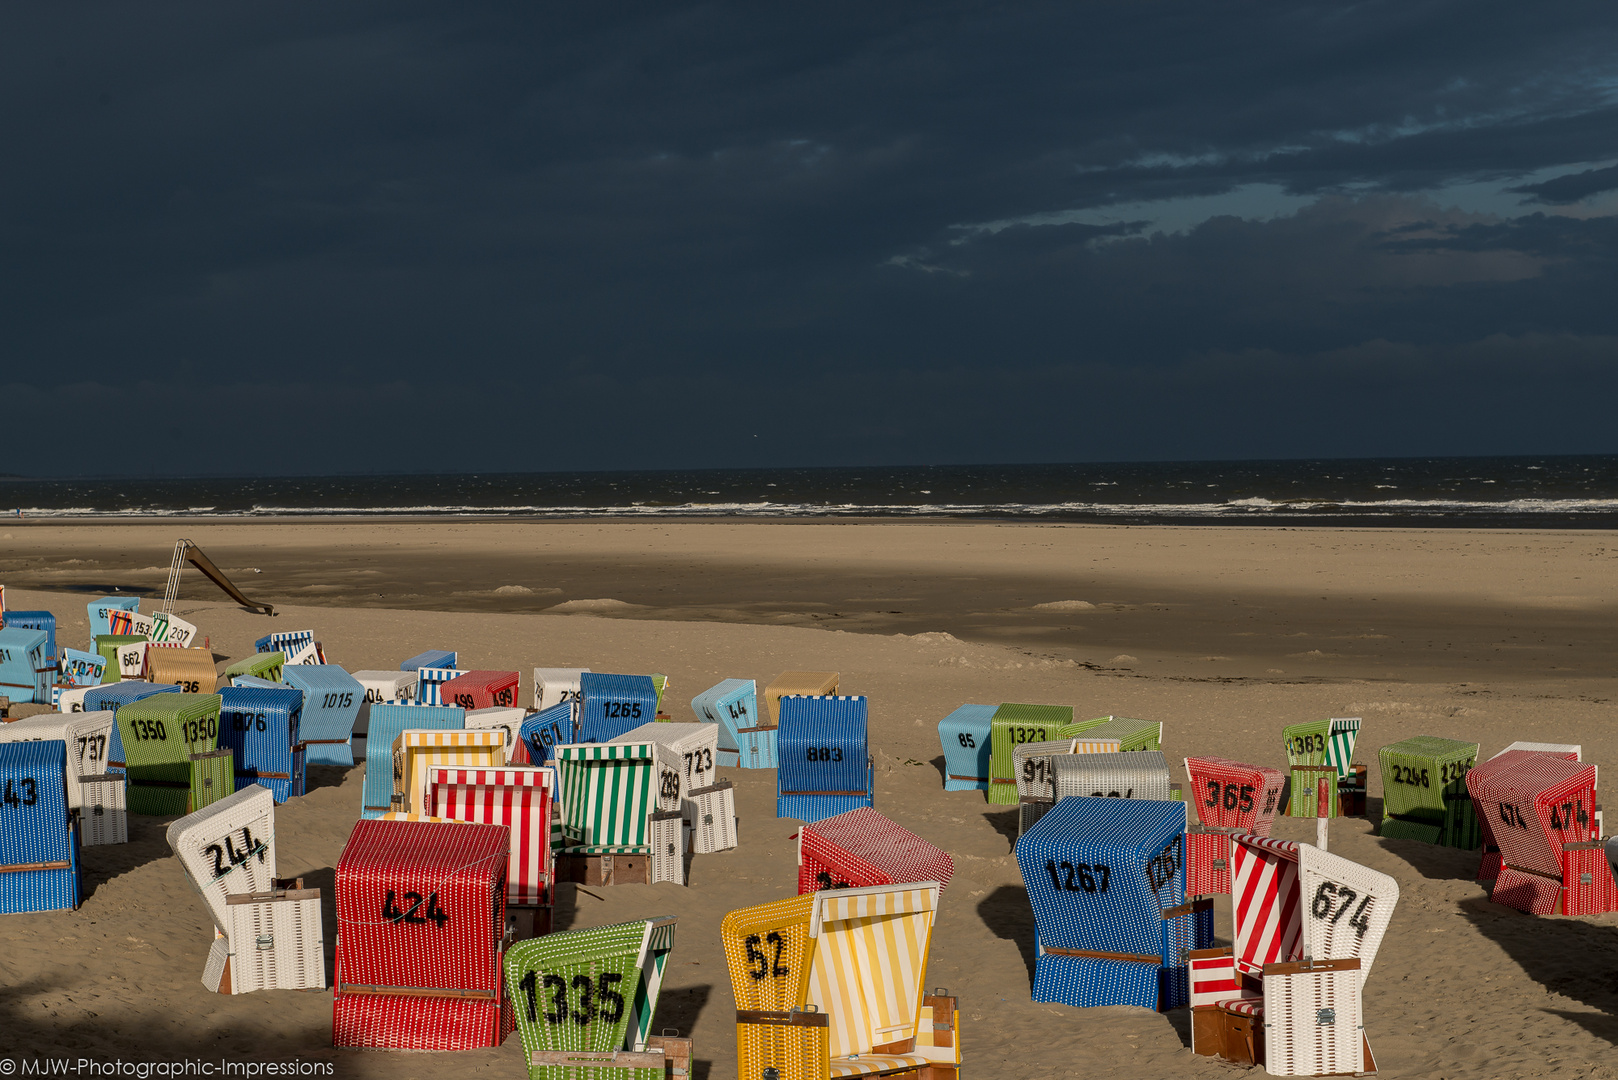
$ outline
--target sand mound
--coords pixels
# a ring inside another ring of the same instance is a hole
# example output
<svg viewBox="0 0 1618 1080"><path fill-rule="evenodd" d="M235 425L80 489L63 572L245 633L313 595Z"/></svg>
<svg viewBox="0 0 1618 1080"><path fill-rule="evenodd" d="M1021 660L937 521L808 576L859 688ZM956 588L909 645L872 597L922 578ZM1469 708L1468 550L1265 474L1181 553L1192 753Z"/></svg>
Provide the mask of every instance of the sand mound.
<svg viewBox="0 0 1618 1080"><path fill-rule="evenodd" d="M551 613L583 613L622 612L636 609L643 606L609 598L568 600L547 609Z"/></svg>
<svg viewBox="0 0 1618 1080"><path fill-rule="evenodd" d="M1065 600L1059 601L1042 603L1033 605L1032 610L1054 612L1069 612L1091 610L1095 608L1094 604L1080 600Z"/></svg>

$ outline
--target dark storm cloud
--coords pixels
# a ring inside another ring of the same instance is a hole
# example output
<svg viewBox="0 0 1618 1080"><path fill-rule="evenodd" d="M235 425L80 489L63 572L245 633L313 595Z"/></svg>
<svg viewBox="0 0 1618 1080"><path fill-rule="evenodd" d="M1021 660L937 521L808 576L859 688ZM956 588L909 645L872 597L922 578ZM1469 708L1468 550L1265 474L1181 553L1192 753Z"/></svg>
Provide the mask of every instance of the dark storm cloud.
<svg viewBox="0 0 1618 1080"><path fill-rule="evenodd" d="M7 448L12 471L614 467L665 464L1066 459L1320 452L1309 430L1278 415L1361 398L1362 368L1319 359L1372 353L1413 358L1405 395L1432 405L1461 382L1505 410L1520 381L1564 351L1583 358L1568 381L1611 372L1613 218L1456 211L1441 195L1448 184L1491 184L1558 205L1596 194L1618 149L1618 25L1608 5L1429 2L1351 5L841 5L782 11L747 5L97 5L23 5L0 16L0 110L8 145L0 180L0 398L66 418L69 402L143 422L186 413L184 461L145 442L110 462L91 439ZM1160 200L1219 196L1254 185L1320 201L1274 221L1216 217L1167 236L1142 217L1061 223L1059 215ZM1489 450L1612 449L1609 424L1430 426L1423 441ZM1415 445L1387 402L1343 435L1342 453L1381 453ZM1174 402L1209 399L1208 369L1228 404L1272 402L1241 425L1203 425ZM1486 353L1518 371L1481 385L1456 373ZM1552 167L1574 175L1525 182Z"/></svg>

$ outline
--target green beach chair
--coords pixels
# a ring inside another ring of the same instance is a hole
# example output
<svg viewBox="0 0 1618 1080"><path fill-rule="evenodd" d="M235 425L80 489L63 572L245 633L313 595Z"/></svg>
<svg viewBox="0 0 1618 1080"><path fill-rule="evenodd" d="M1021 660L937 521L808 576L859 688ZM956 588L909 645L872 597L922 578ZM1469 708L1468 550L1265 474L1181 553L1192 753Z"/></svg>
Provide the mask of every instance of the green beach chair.
<svg viewBox="0 0 1618 1080"><path fill-rule="evenodd" d="M219 694L155 694L122 706L114 714L124 752L128 777L127 810L131 813L154 815L186 814L193 787L193 764L190 756L216 750L222 699ZM233 787L224 791L220 797L233 793Z"/></svg>
<svg viewBox="0 0 1618 1080"><path fill-rule="evenodd" d="M95 651L106 660L101 681L102 684L116 683L126 676L124 673L126 665L121 664L119 653L120 649L140 648L143 661L146 641L144 637L132 635L108 635L99 635L94 638ZM139 671L126 677L138 677Z"/></svg>
<svg viewBox="0 0 1618 1080"><path fill-rule="evenodd" d="M1361 725L1361 718L1333 718L1287 726L1282 731L1289 765L1331 765L1336 768L1339 779L1347 778L1352 769L1352 759Z"/></svg>
<svg viewBox="0 0 1618 1080"><path fill-rule="evenodd" d="M280 682L285 661L285 654L279 651L254 654L227 666L221 678L223 682L228 683L236 676L250 676L264 679L270 682Z"/></svg>
<svg viewBox="0 0 1618 1080"><path fill-rule="evenodd" d="M1082 729L1082 737L1089 739L1115 738L1120 741L1120 752L1143 751L1161 751L1161 723L1123 717L1106 717L1096 721L1087 722Z"/></svg>
<svg viewBox="0 0 1618 1080"><path fill-rule="evenodd" d="M990 720L991 757L987 800L989 804L1010 806L1019 804L1016 765L1012 755L1016 747L1027 743L1044 742L1066 737L1057 734L1063 727L1072 723L1072 708L1068 706L1010 703L1001 703Z"/></svg>
<svg viewBox="0 0 1618 1080"><path fill-rule="evenodd" d="M1471 851L1482 844L1481 832L1466 785L1466 775L1475 764L1480 744L1429 736L1419 736L1382 747L1379 754L1383 782L1384 818L1379 836L1421 840ZM1437 841L1425 840L1436 829Z"/></svg>
<svg viewBox="0 0 1618 1080"><path fill-rule="evenodd" d="M193 813L234 793L235 789L234 753L233 749L227 748L188 755L190 765L188 813Z"/></svg>

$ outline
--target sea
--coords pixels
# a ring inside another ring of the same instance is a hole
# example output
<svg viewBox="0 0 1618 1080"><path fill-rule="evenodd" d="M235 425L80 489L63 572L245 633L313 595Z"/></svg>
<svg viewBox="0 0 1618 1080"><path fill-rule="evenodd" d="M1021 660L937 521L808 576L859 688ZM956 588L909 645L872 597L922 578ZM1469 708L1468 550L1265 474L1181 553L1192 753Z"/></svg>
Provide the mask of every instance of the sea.
<svg viewBox="0 0 1618 1080"><path fill-rule="evenodd" d="M279 477L89 478L70 479L0 478L0 512L32 519L275 518L333 515L446 518L697 518L930 519L1208 525L1539 528L1618 528L1618 455L1591 456L1498 457L781 468Z"/></svg>

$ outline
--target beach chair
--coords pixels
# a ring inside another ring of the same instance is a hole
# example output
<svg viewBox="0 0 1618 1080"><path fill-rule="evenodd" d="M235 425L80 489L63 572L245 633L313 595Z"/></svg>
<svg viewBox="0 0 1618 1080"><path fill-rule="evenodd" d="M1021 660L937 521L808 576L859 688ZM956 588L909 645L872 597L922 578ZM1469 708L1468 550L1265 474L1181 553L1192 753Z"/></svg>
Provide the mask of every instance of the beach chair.
<svg viewBox="0 0 1618 1080"><path fill-rule="evenodd" d="M148 634L148 638L152 643L178 646L182 648L194 647L197 630L196 626L172 614L159 611L152 614L152 627Z"/></svg>
<svg viewBox="0 0 1618 1080"><path fill-rule="evenodd" d="M1287 810L1288 816L1297 818L1330 819L1340 816L1339 778L1335 767L1330 765L1292 765Z"/></svg>
<svg viewBox="0 0 1618 1080"><path fill-rule="evenodd" d="M276 651L282 652L284 657L284 667L324 665L324 660L320 653L320 644L315 639L313 630L276 632L259 638L255 641L255 651L260 654Z"/></svg>
<svg viewBox="0 0 1618 1080"><path fill-rule="evenodd" d="M223 674L227 680L235 676L250 676L263 679L270 682L280 682L285 665L285 655L278 651L253 654L227 666Z"/></svg>
<svg viewBox="0 0 1618 1080"><path fill-rule="evenodd" d="M1081 1007L1126 1004L1159 1010L1183 1007L1189 1003L1188 951L1212 946L1212 901L1185 901L1185 811L1178 802L1075 797L1060 800L1016 845L1016 855L1036 922L1036 967L1031 1000Z"/></svg>
<svg viewBox="0 0 1618 1080"><path fill-rule="evenodd" d="M1168 801L1173 799L1167 761L1160 750L1109 753L1076 753L1053 758L1051 762L1054 795L1057 800L1073 796L1137 799Z"/></svg>
<svg viewBox="0 0 1618 1080"><path fill-rule="evenodd" d="M522 922L521 938L549 932L553 904L554 862L551 845L551 818L555 779L552 769L527 767L478 769L437 766L428 769L427 812L440 819L507 826L510 839L506 901L509 920Z"/></svg>
<svg viewBox="0 0 1618 1080"><path fill-rule="evenodd" d="M576 1080L580 1077L600 1077L604 1080L665 1080L670 1065L651 1030L677 920L664 917L555 934L512 946L505 955L505 974L530 1080Z"/></svg>
<svg viewBox="0 0 1618 1080"><path fill-rule="evenodd" d="M874 789L874 766L868 750L867 699L863 697L785 696L779 702L777 789L777 817L813 822L862 806L872 806Z"/></svg>
<svg viewBox="0 0 1618 1080"><path fill-rule="evenodd" d="M660 744L676 767L678 775L678 789L673 800L669 798L668 786L661 777L659 784L659 810L681 809L691 790L712 786L717 776L716 768L719 733L719 724L655 722L637 727L614 740L618 742L652 741Z"/></svg>
<svg viewBox="0 0 1618 1080"><path fill-rule="evenodd" d="M780 700L786 696L837 696L840 684L840 673L828 671L784 671L767 684L759 724L766 727L778 727L780 719Z"/></svg>
<svg viewBox="0 0 1618 1080"><path fill-rule="evenodd" d="M316 664L289 666L283 670L283 683L303 693L298 737L305 749L305 764L353 766L353 734L360 709L366 698L366 687L340 667L333 665Z"/></svg>
<svg viewBox="0 0 1618 1080"><path fill-rule="evenodd" d="M129 780L127 795L128 812L153 815L186 814L191 799L193 768L189 756L218 749L221 695L151 694L117 708L115 715Z"/></svg>
<svg viewBox="0 0 1618 1080"><path fill-rule="evenodd" d="M1059 756L1071 756L1075 740L1069 738L1022 744L1015 747L1012 754L1019 806L1019 838L1053 805L1055 800L1053 780L1055 758Z"/></svg>
<svg viewBox="0 0 1618 1080"><path fill-rule="evenodd" d="M1241 977L1262 979L1262 1001L1244 1003L1241 1010L1263 1022L1266 1067L1273 1075L1323 1075L1376 1071L1361 1017L1362 991L1398 902L1399 888L1393 878L1306 844L1242 834L1234 838L1233 890L1235 971ZM1352 1038L1344 1036L1344 1027L1356 1032Z"/></svg>
<svg viewBox="0 0 1618 1080"><path fill-rule="evenodd" d="M936 882L942 890L953 876L953 859L948 853L902 827L872 808L859 808L803 826L798 835L798 892L802 894L821 890L927 882Z"/></svg>
<svg viewBox="0 0 1618 1080"><path fill-rule="evenodd" d="M991 752L987 802L994 805L1017 805L1019 800L1014 752L1018 746L1031 743L1043 743L1070 736L1059 735L1059 730L1072 722L1072 708L1067 706L1009 703L998 705L990 721Z"/></svg>
<svg viewBox="0 0 1618 1080"><path fill-rule="evenodd" d="M504 732L498 730L458 729L453 730L435 729L416 730L406 729L397 736L393 745L393 788L390 803L395 812L422 813L428 805L428 770L435 767L474 768L499 768L505 766Z"/></svg>
<svg viewBox="0 0 1618 1080"><path fill-rule="evenodd" d="M1269 836L1288 778L1281 770L1247 764L1220 757L1186 757L1184 763L1192 791L1191 801L1196 807L1200 823L1211 828L1245 832Z"/></svg>
<svg viewBox="0 0 1618 1080"><path fill-rule="evenodd" d="M442 694L442 689L445 684L459 677L463 672L453 667L421 667L416 670L415 699L418 704L431 706L450 705L461 707L452 701L447 701Z"/></svg>
<svg viewBox="0 0 1618 1080"><path fill-rule="evenodd" d="M1090 739L1115 738L1120 741L1120 752L1159 751L1161 747L1162 723L1115 716L1107 718L1105 722L1086 727L1082 732L1074 732L1075 737L1080 736Z"/></svg>
<svg viewBox="0 0 1618 1080"><path fill-rule="evenodd" d="M79 820L69 809L66 778L68 757L65 741L44 740L0 744L0 891L0 913L21 913L77 909L82 899Z"/></svg>
<svg viewBox="0 0 1618 1080"><path fill-rule="evenodd" d="M733 783L727 778L721 778L711 785L689 790L682 806L683 815L690 828L690 850L695 854L708 854L737 848L739 841L739 828L736 815Z"/></svg>
<svg viewBox="0 0 1618 1080"><path fill-rule="evenodd" d="M533 671L533 711L543 711L560 704L576 701L580 694L580 680L582 675L590 670L585 668L569 668L535 667Z"/></svg>
<svg viewBox="0 0 1618 1080"><path fill-rule="evenodd" d="M83 699L94 686L72 686L59 683L52 687L51 704L54 711L65 713L84 711Z"/></svg>
<svg viewBox="0 0 1618 1080"><path fill-rule="evenodd" d="M0 628L30 629L44 632L47 636L47 643L43 663L54 670L59 666L59 654L57 646L57 620L52 612L45 610L11 610L0 612Z"/></svg>
<svg viewBox="0 0 1618 1080"><path fill-rule="evenodd" d="M177 686L160 686L136 680L125 682L121 681L89 688L84 691L73 711L116 711L128 703L160 693L180 693ZM107 754L107 772L124 773L126 769L125 755L121 731L115 722L111 730L111 739Z"/></svg>
<svg viewBox="0 0 1618 1080"><path fill-rule="evenodd" d="M332 1044L340 1048L450 1050L498 1046L514 1026L502 972L510 833L503 825L365 820L358 821L336 866L337 951Z"/></svg>
<svg viewBox="0 0 1618 1080"><path fill-rule="evenodd" d="M76 687L87 687L100 684L106 667L106 658L98 654L65 647L62 651L58 666L59 675L70 685ZM57 702L53 699L53 708Z"/></svg>
<svg viewBox="0 0 1618 1080"><path fill-rule="evenodd" d="M529 715L524 708L495 706L467 711L465 715L466 729L495 730L502 732L505 742L506 764L527 766L530 762L526 744L521 737L521 727Z"/></svg>
<svg viewBox="0 0 1618 1080"><path fill-rule="evenodd" d="M93 646L96 652L106 660L103 676L104 683L141 679L148 642L143 635L113 635L109 634L96 636Z"/></svg>
<svg viewBox="0 0 1618 1080"><path fill-rule="evenodd" d="M459 706L468 711L500 707L509 708L515 706L519 688L519 674L514 671L472 670L459 675L440 685L441 702Z"/></svg>
<svg viewBox="0 0 1618 1080"><path fill-rule="evenodd" d="M1384 817L1377 834L1383 837L1420 840L1432 844L1471 850L1481 846L1481 833L1466 784L1466 775L1476 763L1479 744L1428 736L1418 736L1381 747L1379 754L1383 785Z"/></svg>
<svg viewBox="0 0 1618 1080"><path fill-rule="evenodd" d="M274 889L277 876L274 797L268 790L253 784L172 822L166 830L165 839L194 887L201 896L216 929L222 933L230 929L225 899L232 894L262 893Z"/></svg>
<svg viewBox="0 0 1618 1080"><path fill-rule="evenodd" d="M596 885L656 882L668 868L665 860L652 861L654 840L653 817L657 812L661 774L679 771L658 743L646 742L561 745L555 749L560 794L563 846L556 854L557 880ZM684 884L683 866L678 880ZM660 823L660 835L668 826Z"/></svg>
<svg viewBox="0 0 1618 1080"><path fill-rule="evenodd" d="M457 707L439 707L403 704L376 704L371 707L366 743L366 764L362 790L362 818L375 818L393 809L393 796L395 788L393 746L404 730L464 730L464 710Z"/></svg>
<svg viewBox="0 0 1618 1080"><path fill-rule="evenodd" d="M166 648L148 647L146 654L146 680L155 684L173 684L178 686L182 693L198 693L209 694L215 692L218 682L211 650L203 648Z"/></svg>
<svg viewBox="0 0 1618 1080"><path fill-rule="evenodd" d="M81 845L86 847L127 843L126 776L121 772L108 772L116 729L113 711L81 712L41 714L0 725L0 743L11 742L62 740L66 749L65 779L69 810L79 815Z"/></svg>
<svg viewBox="0 0 1618 1080"><path fill-rule="evenodd" d="M1473 771L1483 771L1485 775L1504 767L1517 758L1515 752L1538 753L1564 760L1577 761L1581 759L1582 747L1576 744L1555 744L1518 741L1511 744L1485 762L1474 767ZM1487 814L1478 810L1474 799L1474 815L1478 823L1482 847L1476 880L1492 885L1497 878L1501 863L1500 850L1494 837L1492 820Z"/></svg>
<svg viewBox="0 0 1618 1080"><path fill-rule="evenodd" d="M650 676L585 672L580 675L580 702L577 741L581 743L608 742L646 723L655 722L657 693Z"/></svg>
<svg viewBox="0 0 1618 1080"><path fill-rule="evenodd" d="M1491 898L1497 903L1535 914L1554 914L1566 906L1570 875L1574 885L1595 885L1579 879L1595 864L1589 848L1576 848L1570 857L1568 846L1599 840L1596 818L1596 766L1541 753L1512 751L1474 770L1464 778L1480 816L1489 819L1502 862ZM1601 893L1586 892L1573 901L1576 908L1601 899Z"/></svg>
<svg viewBox="0 0 1618 1080"><path fill-rule="evenodd" d="M699 720L719 725L719 732L716 764L720 766L752 768L774 768L776 759L774 728L759 726L755 681L741 679L726 679L693 698L691 705Z"/></svg>
<svg viewBox="0 0 1618 1080"><path fill-rule="evenodd" d="M415 702L416 677L413 671L388 671L367 669L354 671L350 674L363 688L365 704L411 704Z"/></svg>
<svg viewBox="0 0 1618 1080"><path fill-rule="evenodd" d="M576 739L579 703L575 697L525 717L519 729L519 735L526 748L529 764L543 765L554 760L555 748L560 745L574 743Z"/></svg>
<svg viewBox="0 0 1618 1080"><path fill-rule="evenodd" d="M257 784L271 791L278 803L283 803L290 797L303 795L306 789L306 752L302 742L301 716L305 698L303 691L285 685L268 688L226 686L221 691L219 747L233 750L235 757L235 788Z"/></svg>
<svg viewBox="0 0 1618 1080"><path fill-rule="evenodd" d="M0 696L9 697L13 703L34 702L44 704L49 702L56 669L55 663L46 661L50 635L41 630L8 625L0 630Z"/></svg>
<svg viewBox="0 0 1618 1080"><path fill-rule="evenodd" d="M955 1080L961 1058L957 1001L945 991L925 992L925 976L940 894L938 883L913 883L811 893L729 912L720 926L737 1012L738 1077L802 1080L880 1076L910 1077L920 1080Z"/></svg>
<svg viewBox="0 0 1618 1080"><path fill-rule="evenodd" d="M987 790L989 784L991 741L991 719L997 707L992 705L964 704L938 722L938 730L945 763L944 790Z"/></svg>
<svg viewBox="0 0 1618 1080"><path fill-rule="evenodd" d="M110 635L134 637L149 641L154 622L151 615L141 613L137 610L136 609L108 611L108 627Z"/></svg>
<svg viewBox="0 0 1618 1080"><path fill-rule="evenodd" d="M138 611L139 598L134 596L106 596L90 601L87 605L89 624L89 634L92 641L97 637L111 633L110 624L111 614L115 611Z"/></svg>
<svg viewBox="0 0 1618 1080"><path fill-rule="evenodd" d="M448 669L456 668L458 664L458 653L454 651L430 649L402 662L399 670L406 672L416 672L423 668Z"/></svg>

